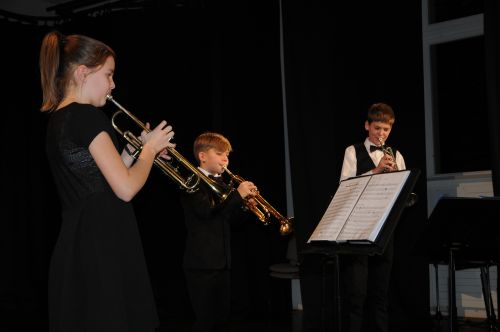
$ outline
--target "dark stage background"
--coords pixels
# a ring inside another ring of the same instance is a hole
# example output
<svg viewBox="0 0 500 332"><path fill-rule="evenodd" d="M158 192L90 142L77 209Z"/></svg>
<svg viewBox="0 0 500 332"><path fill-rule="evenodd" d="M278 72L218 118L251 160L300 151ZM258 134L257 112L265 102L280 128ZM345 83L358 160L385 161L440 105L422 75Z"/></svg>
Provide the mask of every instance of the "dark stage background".
<svg viewBox="0 0 500 332"><path fill-rule="evenodd" d="M146 2L144 8L106 13L92 18L76 17L64 24L55 26L40 26L0 20L0 37L3 45L0 57L5 69L2 81L3 138L10 141L6 153L10 161L4 165L4 217L0 227L0 255L2 264L0 276L0 310L5 322L11 321L14 326L24 325L29 330L46 326L46 296L47 268L60 224L58 199L45 156L44 141L47 116L38 112L41 102L37 56L44 33L55 28L66 34L77 33L92 36L112 46L117 53L114 98L142 120L155 124L164 118L174 127L177 150L192 162L192 142L198 134L210 130L221 132L233 143L230 170L258 184L263 196L280 211L285 211L283 123L279 53L278 3L274 1L230 2ZM144 188L133 200L161 319L191 319L191 310L185 288L181 266L185 232L178 186L156 167ZM234 309L239 316L247 312L264 315L275 309L274 303L280 303L280 293L274 294L268 268L271 264L284 261L288 238L280 236L276 224L266 227L250 214L248 222L233 231ZM110 116L117 109L110 104L104 108Z"/></svg>
<svg viewBox="0 0 500 332"><path fill-rule="evenodd" d="M4 69L1 82L4 152L4 217L0 225L0 318L27 328L45 326L47 268L60 223L58 200L45 157L44 146L46 115L40 113L41 95L38 70L38 53L43 34L55 28L66 34L75 33L90 35L111 45L118 52L114 98L141 119L154 124L164 118L175 127L177 150L192 161L191 145L197 134L209 130L220 131L233 143L230 168L236 173L256 183L264 197L280 211L286 212L282 89L280 55L280 8L278 0L194 1L145 1L135 10L102 12L94 17L75 17L56 26L0 20L1 60ZM425 331L429 326L429 266L414 247L427 219L421 23L421 2L416 0L405 1L349 2L295 0L282 3L287 114L297 245L300 253L336 190L345 146L365 139L364 120L369 104L382 101L391 104L396 112L396 123L388 144L402 151L408 168L422 170L415 191L419 197L418 204L405 212L396 231L395 257L391 291L391 331ZM191 319L191 310L184 285L181 265L185 232L176 184L155 168L144 189L133 200L161 319ZM248 312L266 317L281 310L284 294L277 291L268 273L269 264L286 261L287 237L280 236L275 224L266 228L250 215L248 224L233 231L234 289L234 307L237 314ZM306 327L319 327L321 309L320 267L317 260L306 258L301 261L301 285ZM109 105L105 107L110 116L115 109Z"/></svg>

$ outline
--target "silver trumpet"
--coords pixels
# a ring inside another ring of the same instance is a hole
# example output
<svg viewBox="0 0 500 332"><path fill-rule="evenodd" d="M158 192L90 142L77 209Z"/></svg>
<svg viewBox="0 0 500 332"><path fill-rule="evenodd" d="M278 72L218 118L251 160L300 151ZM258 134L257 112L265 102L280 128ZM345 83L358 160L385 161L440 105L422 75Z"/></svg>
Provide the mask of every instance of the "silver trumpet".
<svg viewBox="0 0 500 332"><path fill-rule="evenodd" d="M379 141L383 152L391 158L395 165L395 171L399 171L398 166L396 162L396 158L392 148L389 146L387 146L382 138L379 138Z"/></svg>
<svg viewBox="0 0 500 332"><path fill-rule="evenodd" d="M378 138L381 145L382 151L392 159L395 165L395 171L399 170L396 160L395 154L392 148L391 147L386 145L384 140L382 138ZM415 205L418 200L418 195L413 192L409 194L409 196L405 206L409 207Z"/></svg>

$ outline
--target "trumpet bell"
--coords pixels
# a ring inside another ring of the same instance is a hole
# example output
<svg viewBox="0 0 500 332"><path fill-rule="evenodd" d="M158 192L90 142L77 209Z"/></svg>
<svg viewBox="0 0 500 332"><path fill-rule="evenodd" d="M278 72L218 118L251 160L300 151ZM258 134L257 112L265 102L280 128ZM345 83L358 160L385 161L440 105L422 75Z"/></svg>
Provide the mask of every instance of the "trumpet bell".
<svg viewBox="0 0 500 332"><path fill-rule="evenodd" d="M280 221L280 234L283 235L287 235L293 232L293 223L294 219L295 218L291 217Z"/></svg>
<svg viewBox="0 0 500 332"><path fill-rule="evenodd" d="M255 205L246 200L245 207L254 213L261 222L265 225L269 225L271 216L280 222L280 235L287 235L293 232L293 218L286 218L281 215L278 211L257 192L255 196L252 197L257 204ZM231 178L231 180L238 184L238 185L245 180L241 177L232 173L225 165L224 170Z"/></svg>

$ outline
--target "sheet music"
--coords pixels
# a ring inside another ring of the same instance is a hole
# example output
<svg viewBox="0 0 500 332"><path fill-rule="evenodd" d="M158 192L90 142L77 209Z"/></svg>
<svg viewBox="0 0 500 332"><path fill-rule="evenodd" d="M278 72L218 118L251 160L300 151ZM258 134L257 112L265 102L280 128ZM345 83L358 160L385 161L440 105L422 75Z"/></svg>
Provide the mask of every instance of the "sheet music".
<svg viewBox="0 0 500 332"><path fill-rule="evenodd" d="M364 240L375 241L375 240L391 210L410 173L409 171L401 171L376 175L359 177L346 180L341 183L330 204L308 242L313 241L337 241Z"/></svg>
<svg viewBox="0 0 500 332"><path fill-rule="evenodd" d="M410 172L393 172L378 176L372 176L369 183L361 195L351 214L347 220L341 234L337 238L337 240L362 240L366 239L373 242L376 238L382 226L393 206Z"/></svg>
<svg viewBox="0 0 500 332"><path fill-rule="evenodd" d="M345 222L348 218L363 190L365 189L370 177L361 177L341 182L337 191L329 205L319 224L311 236L308 242L315 240L320 241L322 240L329 241L337 238Z"/></svg>

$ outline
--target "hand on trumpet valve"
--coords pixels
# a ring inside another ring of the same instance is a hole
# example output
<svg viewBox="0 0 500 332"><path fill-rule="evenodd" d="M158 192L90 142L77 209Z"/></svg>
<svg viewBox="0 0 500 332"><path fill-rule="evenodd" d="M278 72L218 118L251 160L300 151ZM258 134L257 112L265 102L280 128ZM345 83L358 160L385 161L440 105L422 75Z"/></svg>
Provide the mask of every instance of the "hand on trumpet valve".
<svg viewBox="0 0 500 332"><path fill-rule="evenodd" d="M376 173L391 172L396 170L396 164L392 157L388 155L384 155L381 159L377 167L376 168L374 173Z"/></svg>
<svg viewBox="0 0 500 332"><path fill-rule="evenodd" d="M239 184L237 190L243 199L250 199L258 193L257 188L252 182L248 181L244 181Z"/></svg>
<svg viewBox="0 0 500 332"><path fill-rule="evenodd" d="M246 200L248 203L249 204L254 207L256 207L258 205L257 201L253 198L247 198Z"/></svg>
<svg viewBox="0 0 500 332"><path fill-rule="evenodd" d="M143 145L144 146L149 145L155 152L155 154L158 154L163 158L168 160L172 158L168 154L168 148L175 148L176 144L170 142L174 135L174 131L172 130L172 126L168 125L164 119L159 125L152 130L150 130L150 124L146 122L146 128L141 133L140 139Z"/></svg>
<svg viewBox="0 0 500 332"><path fill-rule="evenodd" d="M160 151L159 156L160 157L163 159L167 160L171 160L172 159L170 155L168 155L168 150L166 149L162 149L164 150Z"/></svg>

